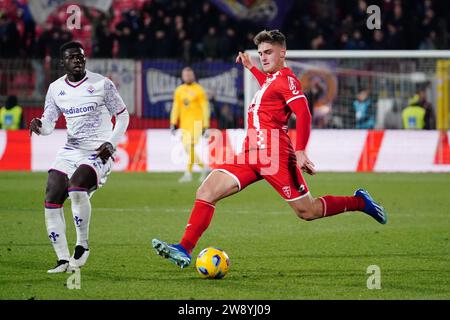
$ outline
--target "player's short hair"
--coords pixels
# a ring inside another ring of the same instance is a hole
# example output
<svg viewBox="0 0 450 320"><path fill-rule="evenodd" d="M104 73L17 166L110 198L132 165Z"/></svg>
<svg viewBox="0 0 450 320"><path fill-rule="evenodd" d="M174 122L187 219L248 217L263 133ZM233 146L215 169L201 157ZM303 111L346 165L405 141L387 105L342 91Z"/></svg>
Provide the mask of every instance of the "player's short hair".
<svg viewBox="0 0 450 320"><path fill-rule="evenodd" d="M61 46L59 52L60 50L60 57L63 58L64 51L68 49L75 48L79 48L84 50L84 49L83 45L79 42L74 41L70 41L70 42L65 43Z"/></svg>
<svg viewBox="0 0 450 320"><path fill-rule="evenodd" d="M275 44L279 44L283 47L286 48L286 39L284 35L279 30L275 29L276 30L264 30L260 32L255 36L253 40L256 46L257 46L261 43L266 42L272 44L277 43Z"/></svg>

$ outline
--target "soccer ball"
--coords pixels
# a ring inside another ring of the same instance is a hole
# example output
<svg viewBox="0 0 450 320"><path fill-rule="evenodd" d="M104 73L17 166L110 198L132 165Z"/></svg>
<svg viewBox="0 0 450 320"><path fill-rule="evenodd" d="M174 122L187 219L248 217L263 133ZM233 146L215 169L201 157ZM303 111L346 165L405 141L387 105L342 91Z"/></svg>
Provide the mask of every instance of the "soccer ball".
<svg viewBox="0 0 450 320"><path fill-rule="evenodd" d="M213 247L209 247L202 250L197 257L196 262L196 268L198 272L202 278L213 279L220 279L224 277L228 271L230 266L230 261L228 255L221 249Z"/></svg>

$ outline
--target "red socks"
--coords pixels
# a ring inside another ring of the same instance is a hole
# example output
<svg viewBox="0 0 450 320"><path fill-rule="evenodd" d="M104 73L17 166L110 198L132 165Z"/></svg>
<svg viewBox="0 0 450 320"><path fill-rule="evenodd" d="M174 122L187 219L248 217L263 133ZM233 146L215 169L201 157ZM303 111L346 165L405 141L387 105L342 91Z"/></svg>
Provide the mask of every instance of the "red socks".
<svg viewBox="0 0 450 320"><path fill-rule="evenodd" d="M322 201L323 207L323 216L330 216L334 215L348 211L359 211L363 210L365 206L365 202L361 197L351 196L332 196L329 195L318 198Z"/></svg>
<svg viewBox="0 0 450 320"><path fill-rule="evenodd" d="M212 218L215 209L214 205L206 201L200 200L197 199L192 210L188 223L186 227L185 232L180 242L180 243L190 254L196 245L199 239L203 233L208 227Z"/></svg>
<svg viewBox="0 0 450 320"><path fill-rule="evenodd" d="M203 233L208 227L214 214L215 206L207 201L197 199L194 204L190 217L183 236L180 243L189 253L191 253ZM351 196L332 196L328 195L319 198L323 204L323 216L329 216L348 211L362 211L365 205L364 201L361 197Z"/></svg>

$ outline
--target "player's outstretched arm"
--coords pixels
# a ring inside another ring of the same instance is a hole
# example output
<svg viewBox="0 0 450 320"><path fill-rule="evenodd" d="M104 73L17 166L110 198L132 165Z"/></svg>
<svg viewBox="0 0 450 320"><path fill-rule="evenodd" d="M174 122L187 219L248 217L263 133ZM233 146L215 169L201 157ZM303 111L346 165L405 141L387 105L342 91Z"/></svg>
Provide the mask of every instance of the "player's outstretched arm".
<svg viewBox="0 0 450 320"><path fill-rule="evenodd" d="M96 149L97 155L102 161L104 164L112 156L117 146L124 135L128 127L129 121L129 114L125 104L114 84L110 79L106 78L104 87L105 93L105 106L115 118L116 122L113 130L109 138L100 146Z"/></svg>
<svg viewBox="0 0 450 320"><path fill-rule="evenodd" d="M242 65L250 71L251 71L261 86L262 86L266 79L266 74L258 69L257 67L253 65L250 58L248 53L245 53L239 52L237 57L236 58L236 63L242 63Z"/></svg>
<svg viewBox="0 0 450 320"><path fill-rule="evenodd" d="M52 133L55 127L57 121L61 114L60 110L56 104L53 98L51 84L46 95L45 102L44 110L43 114L41 118L33 118L30 123L29 127L30 133L30 137L33 132L38 135L48 135Z"/></svg>
<svg viewBox="0 0 450 320"><path fill-rule="evenodd" d="M252 63L248 53L238 52L238 56L236 58L236 63L242 63L242 65L246 68L250 70L254 65Z"/></svg>
<svg viewBox="0 0 450 320"><path fill-rule="evenodd" d="M295 150L297 164L301 170L311 175L315 175L316 171L314 167L314 163L310 160L306 153L306 147L309 139L311 128L311 114L310 114L306 98L302 97L299 97L290 102L289 106L296 115L296 124L297 138Z"/></svg>
<svg viewBox="0 0 450 320"><path fill-rule="evenodd" d="M172 108L170 114L170 130L172 135L175 135L175 133L177 129L177 124L179 119L180 111L180 107L179 109L180 101L179 103L180 98L179 91L180 90L176 89L173 95L173 99Z"/></svg>

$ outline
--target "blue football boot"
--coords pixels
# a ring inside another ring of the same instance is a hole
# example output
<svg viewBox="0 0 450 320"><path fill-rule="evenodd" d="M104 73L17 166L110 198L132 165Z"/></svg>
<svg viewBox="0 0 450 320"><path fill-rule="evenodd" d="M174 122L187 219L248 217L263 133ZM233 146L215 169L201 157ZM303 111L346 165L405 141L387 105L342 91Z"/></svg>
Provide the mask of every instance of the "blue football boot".
<svg viewBox="0 0 450 320"><path fill-rule="evenodd" d="M189 253L179 244L167 244L166 242L156 239L152 239L152 245L158 255L162 256L164 258L168 259L175 264L182 268L188 267L191 261L191 257Z"/></svg>
<svg viewBox="0 0 450 320"><path fill-rule="evenodd" d="M354 195L363 198L365 205L364 209L362 211L374 218L376 221L382 224L386 224L387 222L387 214L382 206L375 202L368 192L366 190L362 189L358 189L355 193Z"/></svg>

